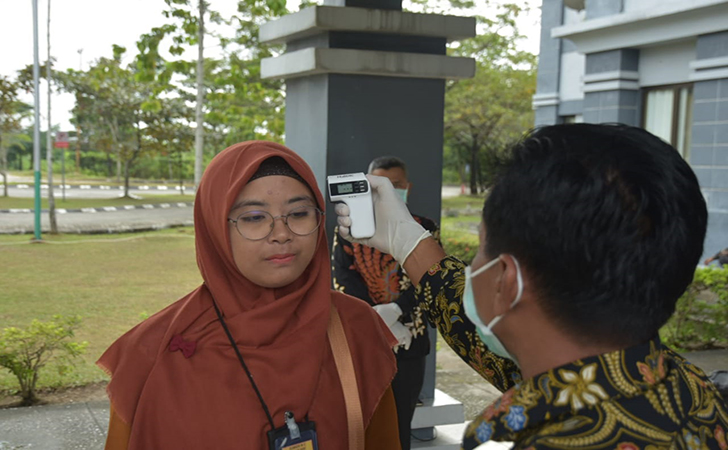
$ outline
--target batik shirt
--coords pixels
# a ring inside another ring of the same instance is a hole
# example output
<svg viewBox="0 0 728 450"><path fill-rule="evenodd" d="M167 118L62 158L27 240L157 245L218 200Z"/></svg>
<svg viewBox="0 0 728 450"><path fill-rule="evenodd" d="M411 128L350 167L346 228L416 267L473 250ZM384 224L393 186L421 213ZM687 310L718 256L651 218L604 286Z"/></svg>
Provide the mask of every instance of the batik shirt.
<svg viewBox="0 0 728 450"><path fill-rule="evenodd" d="M397 351L397 359L409 359L423 357L429 353L430 347L426 321L414 297L414 288L409 278L403 271L400 265L392 256L368 246L349 242L339 237L337 228L334 233L332 251L332 272L334 289L364 300L373 306L393 302L397 304L403 312L401 322L407 326L414 337L408 351L401 347ZM412 217L439 241L439 227L431 220L417 215Z"/></svg>
<svg viewBox="0 0 728 450"><path fill-rule="evenodd" d="M473 324L465 317L462 304L465 264L455 258L447 257L427 272L416 289L416 296L422 308L437 327L446 341L461 358L504 394L471 422L466 431L462 445L463 449L470 450L487 441L512 441L515 449L608 449L629 450L686 449L691 450L728 449L728 415L725 403L702 371L662 344L658 338L637 346L575 361L523 381L515 364L488 351L477 335Z"/></svg>

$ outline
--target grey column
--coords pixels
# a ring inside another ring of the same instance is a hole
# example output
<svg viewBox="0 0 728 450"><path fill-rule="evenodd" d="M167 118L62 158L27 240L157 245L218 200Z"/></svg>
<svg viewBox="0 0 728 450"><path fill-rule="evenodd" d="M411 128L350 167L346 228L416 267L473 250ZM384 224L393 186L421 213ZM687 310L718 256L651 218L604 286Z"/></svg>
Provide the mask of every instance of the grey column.
<svg viewBox="0 0 728 450"><path fill-rule="evenodd" d="M560 73L562 46L562 39L551 37L551 29L562 25L564 10L563 0L543 0L542 7L540 46L537 79L537 91L533 101L535 109L535 125L550 125L558 123L558 112Z"/></svg>
<svg viewBox="0 0 728 450"><path fill-rule="evenodd" d="M728 64L728 31L707 35L699 36L696 45L696 61L692 64L694 71L692 76L695 80L693 88L693 121L691 141L690 161L697 175L708 204L709 214L708 232L705 243L705 256L711 256L719 250L728 246L728 79L725 75Z"/></svg>
<svg viewBox="0 0 728 450"><path fill-rule="evenodd" d="M263 42L286 42L287 50L284 55L263 60L262 77L286 78L286 144L310 163L323 192L326 175L366 171L371 160L378 156L391 155L400 157L407 163L409 179L413 184L409 205L413 213L428 217L439 223L441 204L442 155L443 149L445 79L450 78L465 78L474 76L474 59L446 57L446 41L475 36L475 19L469 18L401 13L401 0L326 0L325 5L306 9L260 27ZM434 398L435 382L436 330L430 329L431 352L427 359L426 375L421 397L426 402ZM327 204L326 225L328 236L332 237L336 220L332 204ZM432 429L418 430L420 438L432 438Z"/></svg>
<svg viewBox="0 0 728 450"><path fill-rule="evenodd" d="M640 95L638 81L639 50L633 49L622 49L611 51L589 54L586 58L584 113L584 121L592 123L622 123L635 126L640 126Z"/></svg>

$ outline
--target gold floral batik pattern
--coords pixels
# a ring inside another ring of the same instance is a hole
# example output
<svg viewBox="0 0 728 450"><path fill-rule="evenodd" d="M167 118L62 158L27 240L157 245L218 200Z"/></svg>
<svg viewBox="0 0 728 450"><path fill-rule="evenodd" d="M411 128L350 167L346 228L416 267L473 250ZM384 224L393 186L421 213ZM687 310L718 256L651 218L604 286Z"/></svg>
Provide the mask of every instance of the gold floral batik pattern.
<svg viewBox="0 0 728 450"><path fill-rule="evenodd" d="M576 361L523 381L516 366L487 350L475 332L475 328L462 311L465 264L449 256L434 266L426 273L416 291L416 299L448 343L460 357L496 387L506 392L470 423L463 438L462 449L470 450L488 441L511 441L516 449L582 449L653 450L663 449L702 450L707 449L728 450L728 415L725 403L702 371L662 344L658 337L641 345Z"/></svg>
<svg viewBox="0 0 728 450"><path fill-rule="evenodd" d="M515 385L521 378L517 366L511 361L500 357L488 350L477 335L474 325L466 318L463 308L462 300L465 283L464 276L465 264L457 258L447 257L430 269L415 290L415 299L428 318L438 329L444 340L462 359L498 389L503 392Z"/></svg>

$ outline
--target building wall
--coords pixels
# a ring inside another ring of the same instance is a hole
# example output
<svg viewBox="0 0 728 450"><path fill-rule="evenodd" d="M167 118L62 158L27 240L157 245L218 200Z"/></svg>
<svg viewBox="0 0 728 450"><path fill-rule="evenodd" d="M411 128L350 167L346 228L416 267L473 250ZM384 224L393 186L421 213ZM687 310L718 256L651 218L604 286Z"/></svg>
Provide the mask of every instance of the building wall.
<svg viewBox="0 0 728 450"><path fill-rule="evenodd" d="M671 44L640 49L639 82L640 87L650 87L686 83L690 82L690 62L696 60L696 38Z"/></svg>
<svg viewBox="0 0 728 450"><path fill-rule="evenodd" d="M572 120L598 123L618 122L642 126L645 89L686 84L692 87L692 121L689 127L690 139L686 155L698 178L709 208L709 223L704 255L708 256L728 246L728 15L720 5L711 7L725 17L723 31L677 37L666 36L630 47L630 42L620 42L621 48L604 51L588 52L580 51L579 34L575 34L574 40L551 37L551 30L564 25L587 26L592 19L608 28L625 16L648 18L656 9L685 8L685 0L584 0L584 10L578 11L564 7L563 0L543 0L544 13L537 93L534 97L537 125L554 124ZM697 25L699 14L687 10L675 14L684 24L684 29L702 29ZM643 31L652 35L662 32L658 25ZM583 38L585 47L594 46L594 41ZM641 24L635 22L634 27L642 33Z"/></svg>
<svg viewBox="0 0 728 450"><path fill-rule="evenodd" d="M697 61L702 63L725 59L725 65L717 68L697 71L696 76L709 78L694 82L694 102L691 153L691 163L698 177L708 204L709 216L708 235L706 239L706 253L711 255L728 246L728 68L728 32L700 36L697 41L696 50Z"/></svg>

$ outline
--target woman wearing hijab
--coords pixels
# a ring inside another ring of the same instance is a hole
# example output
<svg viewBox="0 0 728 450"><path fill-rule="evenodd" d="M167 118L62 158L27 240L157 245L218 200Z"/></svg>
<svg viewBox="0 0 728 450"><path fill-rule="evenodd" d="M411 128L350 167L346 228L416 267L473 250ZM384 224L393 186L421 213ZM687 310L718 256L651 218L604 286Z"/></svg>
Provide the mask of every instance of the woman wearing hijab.
<svg viewBox="0 0 728 450"><path fill-rule="evenodd" d="M199 288L140 324L116 341L97 363L112 376L107 389L112 404L107 449L362 449L399 450L396 412L390 384L396 370L392 347L397 344L375 312L365 303L330 289L331 277L326 235L321 223L325 203L310 167L291 150L273 143L255 141L233 145L215 157L206 170L197 192L194 210L197 262L204 281Z"/></svg>

